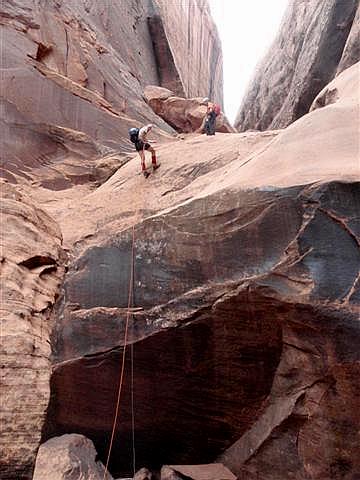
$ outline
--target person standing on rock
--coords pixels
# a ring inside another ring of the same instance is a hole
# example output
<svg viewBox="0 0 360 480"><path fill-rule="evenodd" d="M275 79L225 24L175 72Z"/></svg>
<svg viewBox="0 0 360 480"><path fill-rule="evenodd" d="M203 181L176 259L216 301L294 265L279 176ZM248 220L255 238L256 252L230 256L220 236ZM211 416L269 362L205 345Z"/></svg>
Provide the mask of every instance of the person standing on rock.
<svg viewBox="0 0 360 480"><path fill-rule="evenodd" d="M205 121L205 131L207 135L215 135L216 125L216 118L220 112L219 110L220 108L219 106L209 101L207 101L207 111Z"/></svg>
<svg viewBox="0 0 360 480"><path fill-rule="evenodd" d="M152 156L152 167L154 172L160 166L157 162L155 149L151 145L151 141L147 139L147 136L153 127L153 124L148 124L139 129L140 128L132 128L129 130L129 134L131 142L135 144L136 151L138 152L141 160L141 166L143 174L147 179L150 174L146 169L145 156L145 150L150 151Z"/></svg>

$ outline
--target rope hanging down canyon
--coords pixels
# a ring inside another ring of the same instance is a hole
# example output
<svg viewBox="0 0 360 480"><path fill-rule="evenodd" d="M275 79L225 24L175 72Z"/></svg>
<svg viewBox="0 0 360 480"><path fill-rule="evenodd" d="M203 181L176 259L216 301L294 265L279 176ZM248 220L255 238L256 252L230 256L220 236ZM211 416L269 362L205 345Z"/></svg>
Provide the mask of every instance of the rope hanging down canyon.
<svg viewBox="0 0 360 480"><path fill-rule="evenodd" d="M134 278L134 261L135 239L135 222L132 228L132 246L131 251L130 274L128 293L128 300L126 317L123 349L119 383L116 405L110 441L106 463L104 473L103 480L106 480L110 458L114 440L116 427L119 415L121 395L124 377L126 355L128 335L129 326L130 312L133 302ZM133 347L131 344L131 394L132 432L133 465L134 473L135 475L135 443L134 408L133 385Z"/></svg>

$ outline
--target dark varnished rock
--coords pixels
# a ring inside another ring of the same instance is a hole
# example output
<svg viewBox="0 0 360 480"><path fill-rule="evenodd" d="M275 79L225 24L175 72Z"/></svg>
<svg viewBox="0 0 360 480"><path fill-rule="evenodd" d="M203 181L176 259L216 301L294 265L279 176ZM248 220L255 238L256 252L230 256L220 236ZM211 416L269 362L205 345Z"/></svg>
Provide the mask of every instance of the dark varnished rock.
<svg viewBox="0 0 360 480"><path fill-rule="evenodd" d="M165 329L134 344L134 390L136 433L136 451L139 464L157 467L164 463L188 463L194 460L208 462L235 439L239 433L245 431L260 411L270 388L281 350L280 330L276 317L276 308L268 304L267 309L273 313L266 324L259 315L259 311L249 309L246 303L247 292L236 298L225 302L212 312L205 312L199 319L175 328ZM51 415L57 432L76 431L86 434L94 441L101 456L105 455L109 429L112 423L121 355L121 351L113 351L59 364L54 371L52 386L55 396L50 406ZM130 380L130 351L128 351L121 415L112 464L113 472L130 470L131 441Z"/></svg>
<svg viewBox="0 0 360 480"><path fill-rule="evenodd" d="M308 453L298 454L294 442L303 434L304 446L314 431L307 422L313 399L325 396L347 364L355 366L359 354L355 343L359 333L351 306L338 310L337 302L348 302L358 273L359 259L356 236L347 223L359 201L359 191L354 184L335 182L316 186L218 194L179 207L166 214L149 218L136 226L136 257L134 306L145 309L135 312L130 325L129 338L134 344L134 385L136 412L136 452L141 464L156 467L163 463L209 462L241 437L220 459L238 475L254 475L285 448L288 460L277 458L277 478L291 478L291 472L297 471L300 478L307 478L309 468L317 468L314 462L305 459ZM85 250L74 264L65 284L65 299L59 313L62 319L56 334L56 365L52 381L53 401L50 407L48 433L78 431L92 438L104 459L106 440L111 425L121 351L130 271L130 232L126 231L103 245ZM112 460L112 471L126 473L131 456L130 359L128 355L126 366L128 374L124 387L123 408L115 450L118 456ZM355 401L356 393L350 389L347 395L345 383L329 399L328 408L336 410L341 397L348 395ZM347 409L343 416L357 422L356 416ZM353 437L352 430L344 428L342 438ZM329 428L320 412L322 428ZM326 469L336 456L331 452Z"/></svg>

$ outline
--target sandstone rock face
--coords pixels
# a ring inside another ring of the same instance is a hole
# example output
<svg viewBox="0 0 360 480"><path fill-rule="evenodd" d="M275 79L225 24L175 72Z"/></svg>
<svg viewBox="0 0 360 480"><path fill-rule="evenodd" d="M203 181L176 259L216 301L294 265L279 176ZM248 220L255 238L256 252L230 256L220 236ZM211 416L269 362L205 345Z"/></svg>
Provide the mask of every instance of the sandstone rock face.
<svg viewBox="0 0 360 480"><path fill-rule="evenodd" d="M191 8L177 1L170 10L164 0L141 2L134 0L101 1L25 0L21 2L10 0L0 4L1 52L1 157L0 175L17 187L4 186L2 226L6 225L2 233L5 247L2 260L4 343L2 347L4 358L3 416L1 478L31 478L35 454L39 444L44 415L49 396L51 314L64 269L64 260L61 245L61 233L56 224L41 207L56 218L60 210L76 207L77 199L84 197L130 160L128 153L134 150L128 139L128 127L150 122L156 125L153 136L160 141L171 141L176 132L151 110L142 97L143 88L150 83L172 88L177 85L186 95L210 95L222 102L222 71L220 41L204 0L193 1ZM198 56L198 50L204 50L204 55Z"/></svg>
<svg viewBox="0 0 360 480"><path fill-rule="evenodd" d="M164 480L167 478L167 474L169 470L181 475L186 478L190 478L194 480L236 480L236 476L227 468L223 465L219 463L212 463L214 464L200 465L177 465L163 466L161 470L161 479Z"/></svg>
<svg viewBox="0 0 360 480"><path fill-rule="evenodd" d="M178 80L185 95L211 95L222 103L222 70L220 41L204 0L193 1L191 7L186 7L184 2L175 2L168 9L166 1L140 2L134 0L95 2L84 0L72 2L53 0L44 3L39 0L25 0L21 2L2 2L0 9L2 47L2 93L1 106L4 113L1 120L2 137L1 150L4 158L0 173L13 183L22 182L24 178L55 190L65 189L74 184L85 184L95 179L97 160L107 154L121 155L134 150L128 139L128 127L151 122L159 127L158 136L163 138L175 132L153 112L142 99L143 88L149 84L160 84L171 89ZM174 58L171 70L165 74L159 62L159 48L166 48ZM157 29L150 29L151 20L155 15L163 30L163 47L158 46ZM205 55L193 57L201 48ZM187 58L187 64L182 63L181 58Z"/></svg>
<svg viewBox="0 0 360 480"><path fill-rule="evenodd" d="M61 246L61 234L57 224L28 198L18 192L9 184L2 182L0 186L1 200L1 363L1 434L2 454L0 462L0 478L4 480L9 479L31 479L34 460L39 443L50 392L49 381L51 371L50 354L50 335L52 328L51 313L64 272L64 256Z"/></svg>
<svg viewBox="0 0 360 480"><path fill-rule="evenodd" d="M144 467L137 471L133 477L134 480L151 480L153 476L151 471Z"/></svg>
<svg viewBox="0 0 360 480"><path fill-rule="evenodd" d="M177 131L180 132L189 133L202 130L207 108L206 104L203 102L203 98L185 98L174 96L174 92L164 88L155 86L147 86L144 92L144 97L146 101L154 111L158 115ZM231 125L223 113L217 117L216 124L216 131L227 133L235 133L236 131Z"/></svg>
<svg viewBox="0 0 360 480"><path fill-rule="evenodd" d="M141 96L146 85L155 84L194 98L208 96L221 103L216 90L221 82L215 31L207 33L208 11L205 2L151 2L34 1L2 2L4 88L2 128L3 175L14 185L4 184L2 281L4 318L3 445L1 479L30 479L38 443L65 434L84 434L93 441L101 460L105 461L114 417L122 355L126 347L125 374L110 469L113 476L133 474L133 440L137 465L159 470L162 465L223 462L240 480L353 480L359 475L358 432L360 428L359 355L359 160L357 77L357 65L343 71L315 100L312 111L283 131L215 135L212 139L192 134L173 139L174 130L155 114ZM328 38L345 43L356 4L331 2L296 2L299 22L293 31L301 31L301 11L314 20L306 33L307 50L285 38L298 61L296 71L308 71L309 77L294 77L294 86L322 72L324 62L336 69L342 52L324 47ZM128 154L133 147L127 140L127 127L145 122L154 123L161 169L146 180L139 173L139 158ZM124 337L131 267L133 225L135 236L134 300L126 343ZM42 463L49 478L51 461L70 460L70 474L75 461L71 454L49 454ZM94 450L88 444L94 476L97 469ZM54 369L50 372L50 341ZM65 249L67 253L67 271L64 278ZM201 48L204 55L190 55ZM48 406L50 374L51 398ZM297 104L289 97L287 105Z"/></svg>
<svg viewBox="0 0 360 480"><path fill-rule="evenodd" d="M167 466L162 466L160 474L160 478L163 480L189 480L190 477L185 476L171 467Z"/></svg>
<svg viewBox="0 0 360 480"><path fill-rule="evenodd" d="M128 162L97 190L78 199L74 206L59 198L57 216L72 258L57 307L57 325L54 334L54 369L51 381L52 395L44 437L78 431L93 440L101 459L105 457L113 419L124 340L126 309L131 266L132 228L135 224L135 251L134 308L130 323L120 415L111 466L113 476L128 474L132 469L132 424L134 419L137 464L157 469L164 464L209 463L218 458L240 479L305 480L354 479L360 470L357 436L360 427L359 354L359 170L357 65L341 73L329 88L338 90L333 102L311 112L283 131L222 135L210 139L192 135L181 141L159 148L160 170L145 181L138 173L138 158ZM41 192L44 207L52 201Z"/></svg>
<svg viewBox="0 0 360 480"><path fill-rule="evenodd" d="M358 110L357 101L358 95L358 91L356 87L359 77L360 69L360 65L358 62L347 70L346 74L342 75L331 82L318 94L310 108L311 111L336 103L340 100L342 104L348 104L348 108L355 104L355 110Z"/></svg>
<svg viewBox="0 0 360 480"><path fill-rule="evenodd" d="M337 70L337 74L341 73L344 70L359 61L360 57L360 4L359 4L347 41L343 52L342 57Z"/></svg>
<svg viewBox="0 0 360 480"><path fill-rule="evenodd" d="M33 480L78 480L82 479L87 480L112 480L112 476L107 472L104 478L105 469L101 462L96 461L96 451L92 442L84 436L76 434L72 434L53 438L42 444L37 457Z"/></svg>
<svg viewBox="0 0 360 480"><path fill-rule="evenodd" d="M235 126L240 131L251 129L265 130L285 127L306 113L318 93L335 76L340 60L341 70L360 60L358 49L358 20L354 19L359 0L310 0L291 0L285 15L278 35L264 59L259 65L246 93L235 122ZM353 21L354 25L349 36Z"/></svg>
<svg viewBox="0 0 360 480"><path fill-rule="evenodd" d="M195 0L191 2L187 0L179 0L175 2L170 2L166 0L154 0L155 18L159 12L163 22L165 31L179 75L182 87L182 91L173 88L169 83L161 82L160 85L171 90L181 96L183 91L186 97L202 97L206 96L221 104L223 103L223 84L222 55L221 46L216 26L211 17L207 0ZM158 57L162 56L165 61L163 49L162 48ZM155 37L155 51L159 48Z"/></svg>

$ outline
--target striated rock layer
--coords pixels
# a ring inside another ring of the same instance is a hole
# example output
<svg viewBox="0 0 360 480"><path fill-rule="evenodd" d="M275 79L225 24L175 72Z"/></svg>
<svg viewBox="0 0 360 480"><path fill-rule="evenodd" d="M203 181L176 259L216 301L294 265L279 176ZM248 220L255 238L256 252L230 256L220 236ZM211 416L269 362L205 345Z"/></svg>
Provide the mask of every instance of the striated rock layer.
<svg viewBox="0 0 360 480"><path fill-rule="evenodd" d="M326 84L333 79L339 66L339 72L360 60L358 31L359 27L359 16L354 17L359 4L359 0L290 0L289 4L277 37L265 57L259 65L245 95L235 121L235 127L240 131L251 129L263 130L285 127L308 112L315 97Z"/></svg>
<svg viewBox="0 0 360 480"><path fill-rule="evenodd" d="M211 17L208 0L195 0L190 2L186 0L179 0L172 2L165 0L154 0L154 16L156 20L160 16L163 22L165 32L182 87L182 91L172 88L171 84L161 81L160 85L171 90L180 96L193 97L207 96L218 103L223 104L223 67L221 45L216 26ZM168 57L157 41L157 36L153 40L160 67L159 71L160 79L163 79L163 70L168 68ZM154 31L159 32L158 27ZM162 63L159 62L162 57ZM205 90L206 94L202 95Z"/></svg>
<svg viewBox="0 0 360 480"><path fill-rule="evenodd" d="M1 203L1 256L0 260L1 280L1 424L1 434L2 454L0 462L0 478L4 480L23 479L31 479L34 460L40 440L41 432L50 393L49 380L51 371L50 354L50 334L53 324L51 318L52 308L58 295L58 291L64 272L64 254L61 247L61 233L56 223L41 209L28 198L16 191L13 187L3 181L0 185Z"/></svg>
<svg viewBox="0 0 360 480"><path fill-rule="evenodd" d="M116 399L124 336L132 244L132 227L135 223L135 289L120 413L111 465L114 477L132 470L132 402L134 407L136 466L158 467L163 464L206 463L219 459L241 479L351 480L359 474L358 433L360 426L359 357L359 214L360 210L358 121L357 64L343 72L328 88L337 92L332 99L281 132L222 134L210 139L197 136L158 149L162 168L147 180L138 175L138 160L130 161L97 190L77 201L72 210L58 205L57 215L72 258L57 308L57 324L54 333L54 369L51 381L52 394L44 437L77 431L92 439L102 459L106 456ZM42 194L43 205L50 201Z"/></svg>

